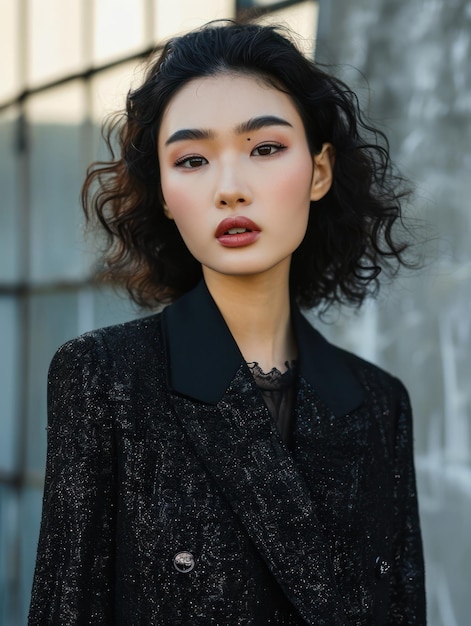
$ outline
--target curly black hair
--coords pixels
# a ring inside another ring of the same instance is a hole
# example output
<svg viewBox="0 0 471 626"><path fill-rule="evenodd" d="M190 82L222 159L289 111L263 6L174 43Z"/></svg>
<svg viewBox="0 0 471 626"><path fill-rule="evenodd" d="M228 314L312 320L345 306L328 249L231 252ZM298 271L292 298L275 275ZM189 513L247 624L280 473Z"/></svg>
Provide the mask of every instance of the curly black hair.
<svg viewBox="0 0 471 626"><path fill-rule="evenodd" d="M390 160L388 143L384 133L365 122L356 95L349 87L302 54L286 28L225 21L211 24L168 41L161 51L151 56L141 87L129 92L125 112L109 120L103 131L111 152L111 161L91 164L82 191L82 201L87 220L97 216L107 235L102 274L126 288L134 301L145 308L170 302L193 287L202 277L202 266L188 251L173 221L164 215L157 150L157 140L162 117L172 98L182 86L193 79L228 72L251 74L290 95L302 118L311 154L317 154L327 141L336 148L332 187L321 200L312 203L306 236L293 255L290 274L290 291L301 307L327 307L334 303L361 304L366 296L377 292L381 268L393 276L401 265L409 265L404 253L410 244L396 236L396 227L403 225L401 204L408 193L401 177L395 173ZM112 146L116 138L120 154L115 158Z"/></svg>

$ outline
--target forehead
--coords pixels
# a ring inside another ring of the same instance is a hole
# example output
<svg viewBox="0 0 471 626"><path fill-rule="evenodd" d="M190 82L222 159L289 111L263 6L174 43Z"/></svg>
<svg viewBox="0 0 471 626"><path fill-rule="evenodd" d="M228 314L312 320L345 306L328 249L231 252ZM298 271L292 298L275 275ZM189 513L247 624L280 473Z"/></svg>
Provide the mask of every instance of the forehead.
<svg viewBox="0 0 471 626"><path fill-rule="evenodd" d="M193 79L182 87L171 100L163 114L161 126L161 135L172 133L182 128L206 128L214 130L232 128L251 118L264 115L273 115L287 119L294 127L302 127L302 122L296 108L289 95L270 85L261 78L236 74L226 73L208 77Z"/></svg>

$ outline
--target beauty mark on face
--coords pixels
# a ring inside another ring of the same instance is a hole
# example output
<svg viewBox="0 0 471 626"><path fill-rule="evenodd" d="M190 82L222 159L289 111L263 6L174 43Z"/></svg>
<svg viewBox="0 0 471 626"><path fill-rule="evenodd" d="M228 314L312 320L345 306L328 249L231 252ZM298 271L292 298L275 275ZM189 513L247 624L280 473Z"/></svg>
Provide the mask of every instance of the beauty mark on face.
<svg viewBox="0 0 471 626"><path fill-rule="evenodd" d="M279 117L271 115L265 115L250 119L236 126L233 130L235 135L242 135L259 130L263 128L274 126L292 126L288 121ZM215 140L215 134L213 130L196 128L175 130L166 141L164 145L168 146L179 141L200 140ZM246 139L250 142L250 137Z"/></svg>
<svg viewBox="0 0 471 626"><path fill-rule="evenodd" d="M201 263L205 278L212 272L222 276L252 276L260 273L288 277L291 256L305 236L312 201L318 193L315 160L309 149L303 122L295 105L289 95L255 77L230 74L222 74L191 81L182 87L171 100L162 118L158 139L158 160L166 216L173 220L190 253Z"/></svg>

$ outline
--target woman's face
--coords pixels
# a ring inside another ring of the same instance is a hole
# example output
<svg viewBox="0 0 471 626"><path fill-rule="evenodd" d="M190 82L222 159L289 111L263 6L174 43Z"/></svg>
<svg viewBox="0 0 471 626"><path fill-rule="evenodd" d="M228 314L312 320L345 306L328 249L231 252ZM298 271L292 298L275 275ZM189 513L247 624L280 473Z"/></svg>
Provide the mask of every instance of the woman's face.
<svg viewBox="0 0 471 626"><path fill-rule="evenodd" d="M231 74L221 74L190 81L176 94L164 113L158 139L158 149L162 189L167 216L174 220L185 243L192 254L202 265L205 276L211 272L229 275L252 275L284 268L288 274L291 255L301 243L306 231L311 200L317 200L326 193L331 183L331 145L325 144L321 153L313 158L309 150L301 118L289 96L254 77Z"/></svg>

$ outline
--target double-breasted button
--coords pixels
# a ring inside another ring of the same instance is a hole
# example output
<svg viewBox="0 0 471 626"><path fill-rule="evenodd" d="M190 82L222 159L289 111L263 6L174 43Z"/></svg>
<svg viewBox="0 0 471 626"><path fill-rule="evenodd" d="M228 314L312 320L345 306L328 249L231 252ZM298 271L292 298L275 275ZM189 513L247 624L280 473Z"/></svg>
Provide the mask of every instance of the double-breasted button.
<svg viewBox="0 0 471 626"><path fill-rule="evenodd" d="M191 571L194 567L195 563L192 553L185 551L183 551L176 554L173 561L175 568L181 573L187 573Z"/></svg>
<svg viewBox="0 0 471 626"><path fill-rule="evenodd" d="M378 579L381 579L385 577L389 574L391 569L391 565L389 561L379 556L375 559L375 572Z"/></svg>

